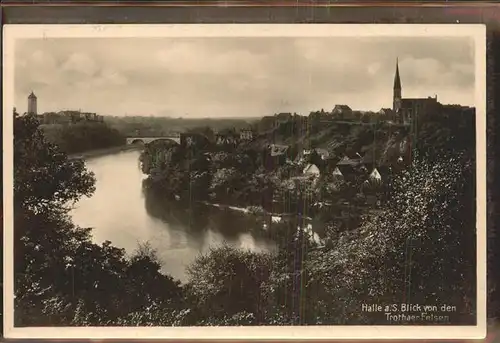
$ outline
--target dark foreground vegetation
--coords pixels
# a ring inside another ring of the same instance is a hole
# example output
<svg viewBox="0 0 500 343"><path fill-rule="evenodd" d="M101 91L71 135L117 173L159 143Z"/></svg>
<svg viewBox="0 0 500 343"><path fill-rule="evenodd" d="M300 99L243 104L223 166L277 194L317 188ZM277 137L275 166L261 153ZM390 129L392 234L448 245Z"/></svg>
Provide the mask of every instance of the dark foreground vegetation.
<svg viewBox="0 0 500 343"><path fill-rule="evenodd" d="M279 247L278 253L253 253L222 246L199 258L188 269L189 283L183 284L160 272L160 263L148 245L141 245L131 256L107 242L99 246L91 241L91 229L76 227L68 216L68 204L93 193L95 180L82 161L70 161L65 153L46 140L35 117L15 115L15 199L15 326L43 326L128 325L132 326L362 324L389 324L383 313L362 312L362 304L399 304L409 302L424 305L455 305L455 312L435 314L449 316L449 321L424 324L474 324L476 311L475 167L474 125L465 118L453 120L433 119L419 127L418 144L413 148L411 159L392 176L389 185L372 189L384 192L383 205L375 211L370 207L355 205L363 192L355 179L338 186L326 176L313 185L302 179L287 189L286 197L293 199L300 210L288 220L276 224L272 230ZM287 164L266 164L261 143L226 151L205 145L196 147L159 146L143 155L145 170L149 175L146 186L179 201L205 201L258 206L273 212L272 196L295 174ZM315 203L328 203L335 208L338 197L358 214L356 224L337 227L338 216L327 214L333 211L315 210ZM322 217L323 237L329 244L318 244L311 240L308 232L299 229L310 212ZM351 133L353 146L363 136ZM330 175L326 165L321 167L323 175Z"/></svg>

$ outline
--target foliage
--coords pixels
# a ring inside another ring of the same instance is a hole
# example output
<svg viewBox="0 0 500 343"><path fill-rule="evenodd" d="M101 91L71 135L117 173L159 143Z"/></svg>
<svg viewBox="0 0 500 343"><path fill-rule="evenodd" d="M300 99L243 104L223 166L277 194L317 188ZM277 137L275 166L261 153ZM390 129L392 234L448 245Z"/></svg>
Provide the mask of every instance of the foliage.
<svg viewBox="0 0 500 343"><path fill-rule="evenodd" d="M15 324L20 326L33 325L103 325L114 323L120 318L145 306L153 301L164 308L177 309L182 306L179 283L160 273L160 266L152 251L145 249L140 250L128 260L123 250L112 246L109 241L99 245L91 242L90 229L79 228L72 224L67 214L71 203L75 202L82 196L90 196L94 190L94 177L80 161L71 161L53 145L47 142L34 115L20 116L16 114L14 120L14 220Z"/></svg>
<svg viewBox="0 0 500 343"><path fill-rule="evenodd" d="M113 128L117 130L125 136L134 136L138 134L144 136L161 136L169 133L173 131L188 132L198 132L202 131L209 132L206 128L208 127L212 130L221 130L229 128L246 128L255 122L256 118L177 118L160 116L156 117L152 116L130 116L124 117L106 116L105 121ZM211 139L210 134L207 138Z"/></svg>
<svg viewBox="0 0 500 343"><path fill-rule="evenodd" d="M228 246L224 246L220 248L211 250L208 254L200 256L188 269L190 287L188 293L195 305L197 311L196 315L202 318L210 318L210 320L223 321L230 319L249 320L247 316L241 317L243 312L253 314L252 319L258 322L263 321L261 286L268 276L273 262L271 254L258 254L247 251L241 251Z"/></svg>
<svg viewBox="0 0 500 343"><path fill-rule="evenodd" d="M110 127L105 123L97 122L84 122L68 125L46 125L43 130L48 140L52 143L58 146L60 150L69 154L80 153L86 151L106 148L123 145L125 144L125 137L118 131Z"/></svg>
<svg viewBox="0 0 500 343"><path fill-rule="evenodd" d="M161 272L161 263L152 247L144 244L130 256L107 241L98 245L91 241L90 229L78 228L68 219L69 204L94 192L94 178L81 161L69 161L65 153L46 141L34 116L15 116L15 186L15 325L209 325L385 324L384 315L376 316L361 312L361 304L390 303L451 304L459 309L454 319L462 323L472 324L475 308L475 289L470 280L475 279L475 164L470 142L454 147L458 134L472 138L466 117L435 134L441 119L421 123L417 144L412 146L412 164L391 174L392 181L381 184L365 184L367 171L355 170L350 177L340 178L332 176L325 161L320 178L296 178L303 166L285 163L270 171L262 166L262 148L259 144L239 146L235 149L190 148L160 141L147 145L141 157L142 166L148 177L144 183L147 189L171 198L193 201L210 199L218 203L249 205L274 211L274 200L283 198L293 216L267 228L280 250L275 254L256 253L223 246L198 257L188 270L189 282L184 285ZM337 155L363 147L383 145L385 157L401 154L401 144L408 135L403 132L390 132L381 126L355 129L346 124L331 126L338 136L330 139L344 142ZM308 230L311 217L322 222L325 244L312 241ZM290 122L280 124L278 135L301 132L302 121L294 115ZM324 111L311 115L314 139L321 144L321 117L327 115ZM384 195L383 209L374 212L365 202L367 194ZM232 221L232 234L240 233L241 222ZM195 224L206 229L210 224L206 218ZM322 163L316 154L309 162ZM147 195L146 206L155 207ZM372 137L379 137L382 143L376 143Z"/></svg>
<svg viewBox="0 0 500 343"><path fill-rule="evenodd" d="M369 322L383 318L363 317L359 315L362 303L372 303L374 298L379 303L452 304L460 310L454 319L469 323L473 320L475 292L474 285L470 280L475 280L475 230L475 214L473 165L471 161L460 156L442 156L441 163L430 163L423 159L416 159L411 169L396 178L391 198L382 212L367 219L355 234L339 240L337 246L330 251L318 253L309 261L308 266L313 276L308 285L317 294L326 293L323 310L327 313L326 318L342 318L348 322ZM343 303L325 301L341 294Z"/></svg>

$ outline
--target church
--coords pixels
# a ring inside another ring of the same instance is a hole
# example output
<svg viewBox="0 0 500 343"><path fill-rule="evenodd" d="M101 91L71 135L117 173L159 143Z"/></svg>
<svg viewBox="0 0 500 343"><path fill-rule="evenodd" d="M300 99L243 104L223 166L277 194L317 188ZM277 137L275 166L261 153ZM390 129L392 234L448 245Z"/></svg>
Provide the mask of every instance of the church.
<svg viewBox="0 0 500 343"><path fill-rule="evenodd" d="M436 114L439 109L439 103L437 100L437 96L424 98L402 98L402 89L399 71L398 61L396 61L396 70L394 79L393 94L393 110L399 123L406 125L413 123L424 116Z"/></svg>

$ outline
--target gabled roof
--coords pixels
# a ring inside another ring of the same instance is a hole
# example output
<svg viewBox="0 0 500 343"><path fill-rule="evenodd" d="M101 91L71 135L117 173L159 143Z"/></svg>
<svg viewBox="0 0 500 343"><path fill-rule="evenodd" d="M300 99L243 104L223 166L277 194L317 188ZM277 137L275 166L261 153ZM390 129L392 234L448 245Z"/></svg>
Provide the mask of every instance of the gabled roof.
<svg viewBox="0 0 500 343"><path fill-rule="evenodd" d="M381 175L377 169L378 168L374 168L372 172L370 173L369 178L371 179L378 180L382 180L382 176Z"/></svg>
<svg viewBox="0 0 500 343"><path fill-rule="evenodd" d="M356 166L360 164L361 163L360 159L352 159L346 156L344 156L337 164L337 165L342 166Z"/></svg>
<svg viewBox="0 0 500 343"><path fill-rule="evenodd" d="M309 164L304 168L303 173L306 174L314 174L319 175L320 173L319 169L316 165L312 164Z"/></svg>
<svg viewBox="0 0 500 343"><path fill-rule="evenodd" d="M332 173L333 176L336 177L343 177L343 175L339 168L337 166L334 171Z"/></svg>
<svg viewBox="0 0 500 343"><path fill-rule="evenodd" d="M333 110L337 109L341 110L345 110L350 111L351 109L348 105L342 104L338 104L340 105L335 105L334 109Z"/></svg>

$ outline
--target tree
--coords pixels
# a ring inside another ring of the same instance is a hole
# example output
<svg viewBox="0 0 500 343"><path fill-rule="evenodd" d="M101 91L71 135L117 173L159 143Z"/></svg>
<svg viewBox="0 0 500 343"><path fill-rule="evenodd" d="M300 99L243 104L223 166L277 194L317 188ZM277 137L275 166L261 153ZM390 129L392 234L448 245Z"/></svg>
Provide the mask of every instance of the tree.
<svg viewBox="0 0 500 343"><path fill-rule="evenodd" d="M178 282L160 272L160 264L154 252L144 247L128 259L123 249L115 248L108 240L101 245L91 242L90 229L76 227L70 220L68 214L72 204L82 196L90 196L94 189L94 178L82 161L71 161L53 145L46 141L34 115L20 116L16 114L14 120L14 258L15 325L21 326L90 325L120 325L146 321L145 317L151 320L160 320L169 325L179 322L183 315L182 291ZM152 315L157 313L147 307L152 304L161 307L169 316ZM140 311L144 316L134 316Z"/></svg>
<svg viewBox="0 0 500 343"><path fill-rule="evenodd" d="M75 202L82 196L90 196L94 190L94 176L85 167L82 161L76 160L70 161L65 154L58 151L57 147L46 141L35 116L30 115L20 116L16 112L14 122L14 260L16 308L27 313L37 308L42 308L41 302L49 294L54 294L67 287L64 280L59 276L67 270L65 264L75 256L77 247L83 242L87 242L90 238L88 230L77 228L72 225L67 216L70 204ZM29 323L30 318L23 318L20 323Z"/></svg>
<svg viewBox="0 0 500 343"><path fill-rule="evenodd" d="M189 281L189 296L194 305L196 321L202 324L209 324L215 320L222 321L235 316L241 316L242 313L251 314L252 322L261 324L264 319L263 302L261 287L268 277L272 263L272 256L268 254L260 254L247 251L242 251L228 246L225 246L211 250L208 254L200 256L188 269Z"/></svg>
<svg viewBox="0 0 500 343"><path fill-rule="evenodd" d="M440 162L429 162L424 158L415 159L410 169L395 178L391 199L383 211L366 219L358 231L349 234L339 240L337 246L329 251L313 254L307 265L312 276L308 287L315 290L313 294L324 295L312 302L321 303L326 319L344 318L348 323L384 323L384 317L369 316L358 314L361 303L368 303L375 298L380 303L450 304L457 307L457 312L450 315L455 322L470 323L475 320L475 283L469 281L475 279L475 234L474 163L464 154L451 156L440 156Z"/></svg>

